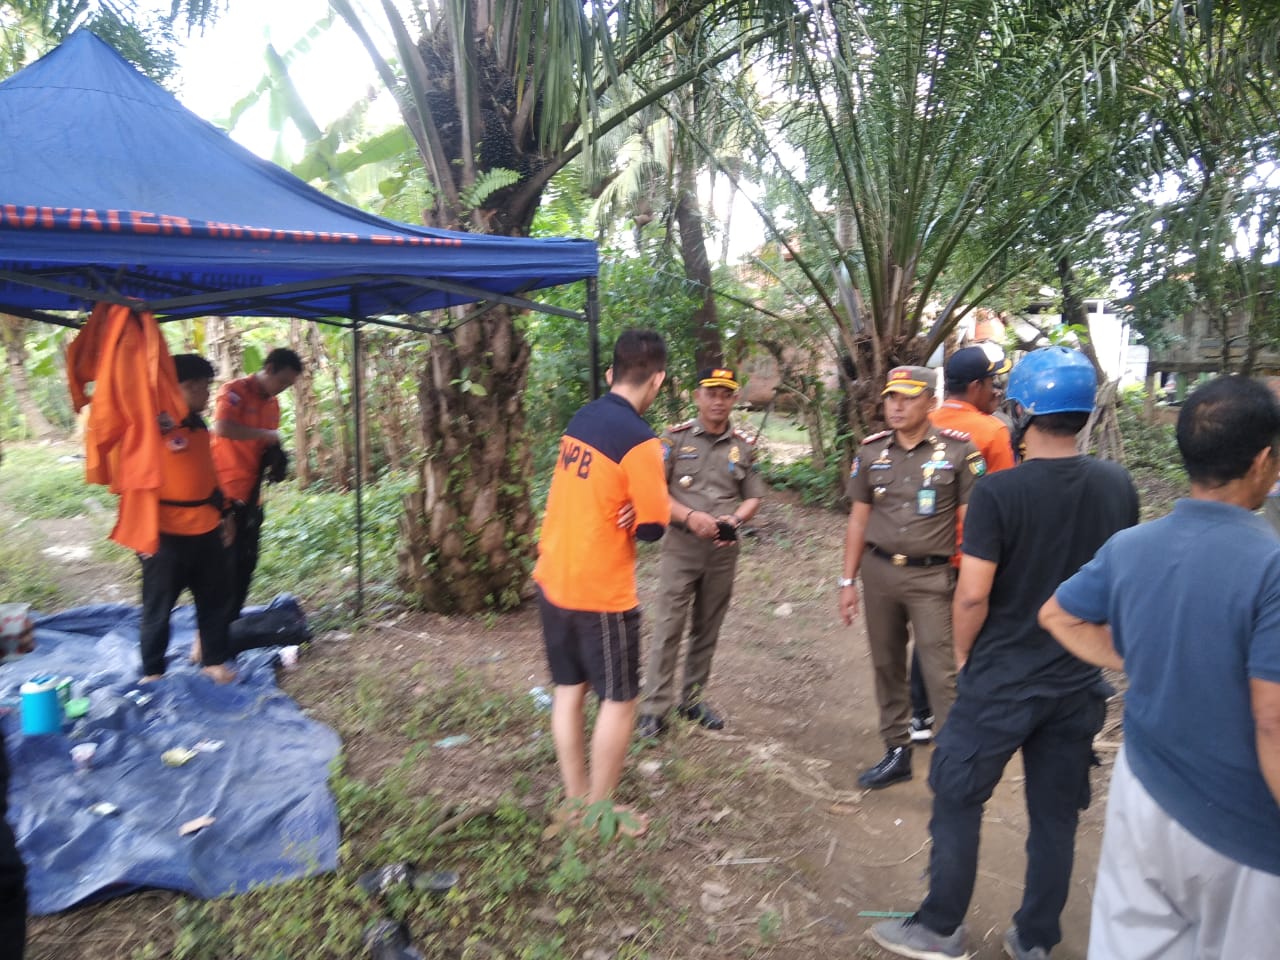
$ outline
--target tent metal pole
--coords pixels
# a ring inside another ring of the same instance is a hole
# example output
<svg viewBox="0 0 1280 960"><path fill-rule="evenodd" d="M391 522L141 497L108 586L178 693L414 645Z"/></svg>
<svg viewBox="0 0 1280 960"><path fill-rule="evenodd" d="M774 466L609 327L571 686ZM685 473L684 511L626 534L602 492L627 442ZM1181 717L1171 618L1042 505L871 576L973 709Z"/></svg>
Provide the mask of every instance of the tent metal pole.
<svg viewBox="0 0 1280 960"><path fill-rule="evenodd" d="M351 379L354 398L355 491L355 519L357 554L356 558L357 584L355 611L358 617L363 613L364 575L363 538L363 423L361 337L360 320L355 320L352 326L352 361Z"/></svg>
<svg viewBox="0 0 1280 960"><path fill-rule="evenodd" d="M600 396L601 384L600 367L599 329L598 281L596 277L590 277L586 279L587 289L587 299L585 312L589 330L591 375L590 386L590 398L594 400Z"/></svg>

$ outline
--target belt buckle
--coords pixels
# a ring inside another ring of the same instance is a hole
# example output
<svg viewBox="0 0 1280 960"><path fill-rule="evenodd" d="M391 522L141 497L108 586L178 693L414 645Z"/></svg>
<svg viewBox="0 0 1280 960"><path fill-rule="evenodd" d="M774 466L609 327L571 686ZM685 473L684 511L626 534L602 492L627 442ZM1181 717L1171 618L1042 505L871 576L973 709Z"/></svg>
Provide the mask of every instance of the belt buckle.
<svg viewBox="0 0 1280 960"><path fill-rule="evenodd" d="M902 554L893 554L891 558L892 564L896 567L904 567L907 565L908 557Z"/></svg>

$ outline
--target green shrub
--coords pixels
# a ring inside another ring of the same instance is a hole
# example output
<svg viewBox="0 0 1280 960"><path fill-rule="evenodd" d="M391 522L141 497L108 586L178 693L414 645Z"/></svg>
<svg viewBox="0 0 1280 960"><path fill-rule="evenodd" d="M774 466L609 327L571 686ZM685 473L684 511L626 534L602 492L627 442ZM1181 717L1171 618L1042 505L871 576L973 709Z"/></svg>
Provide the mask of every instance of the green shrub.
<svg viewBox="0 0 1280 960"><path fill-rule="evenodd" d="M262 602L281 592L290 592L314 601L340 599L356 587L357 545L354 492L300 490L292 483L269 489L259 565L255 574L251 599ZM364 576L366 584L376 591L395 595L394 585L402 499L412 488L416 478L407 474L388 474L362 490Z"/></svg>
<svg viewBox="0 0 1280 960"><path fill-rule="evenodd" d="M819 468L814 467L811 459L803 458L782 465L765 459L758 465L762 476L774 489L792 490L798 493L803 503L828 507L840 506L843 494L842 487L843 473L835 462Z"/></svg>

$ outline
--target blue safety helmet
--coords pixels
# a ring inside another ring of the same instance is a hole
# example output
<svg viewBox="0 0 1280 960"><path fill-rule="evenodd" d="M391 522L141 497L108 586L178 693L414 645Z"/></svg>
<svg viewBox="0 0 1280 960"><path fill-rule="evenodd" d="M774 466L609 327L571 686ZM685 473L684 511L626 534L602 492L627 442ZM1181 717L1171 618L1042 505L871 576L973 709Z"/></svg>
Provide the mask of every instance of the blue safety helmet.
<svg viewBox="0 0 1280 960"><path fill-rule="evenodd" d="M1093 365L1081 352L1061 346L1053 346L1033 351L1015 365L1010 375L1005 395L1006 402L1017 405L1015 410L1028 419L1040 415L1070 412L1090 412L1094 409L1097 381Z"/></svg>

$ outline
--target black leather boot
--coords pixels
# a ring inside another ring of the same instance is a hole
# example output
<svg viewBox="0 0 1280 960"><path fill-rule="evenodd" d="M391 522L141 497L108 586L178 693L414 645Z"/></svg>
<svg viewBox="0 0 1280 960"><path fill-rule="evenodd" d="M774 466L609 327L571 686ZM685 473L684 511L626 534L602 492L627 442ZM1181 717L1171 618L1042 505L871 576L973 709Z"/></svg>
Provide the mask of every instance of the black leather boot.
<svg viewBox="0 0 1280 960"><path fill-rule="evenodd" d="M863 772L858 779L859 786L870 789L880 789L902 781L910 780L912 776L911 763L911 746L888 747L884 756L877 764Z"/></svg>

